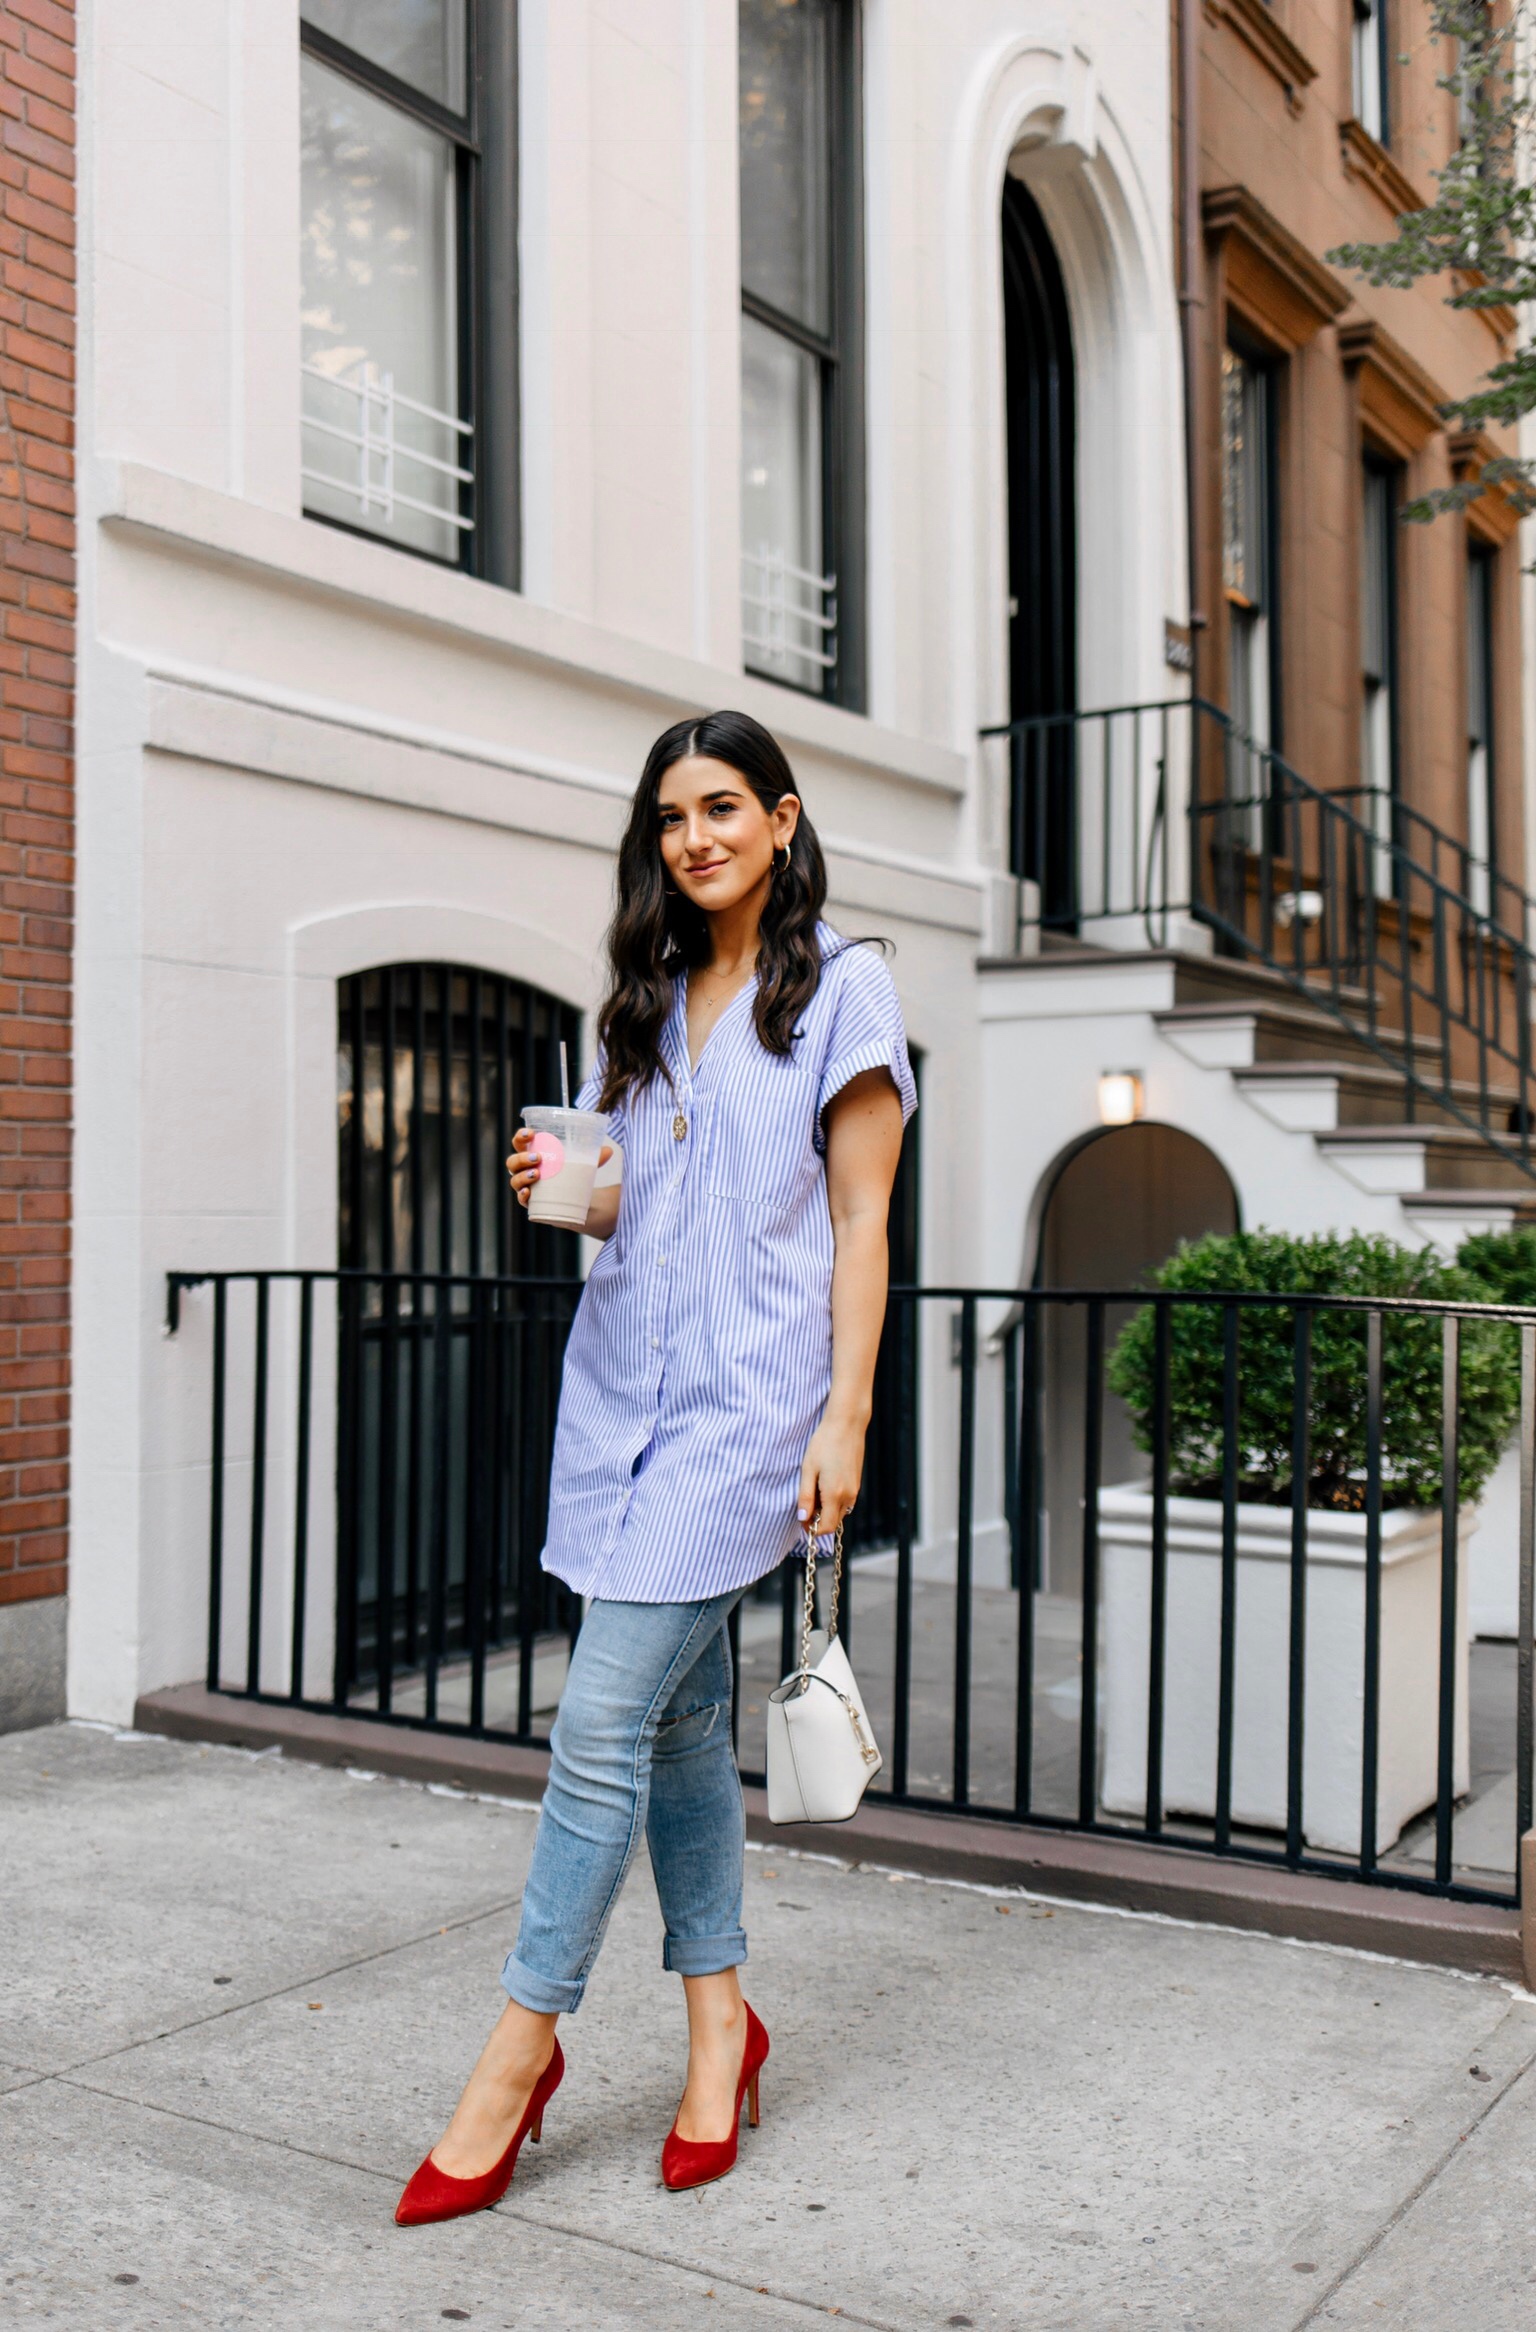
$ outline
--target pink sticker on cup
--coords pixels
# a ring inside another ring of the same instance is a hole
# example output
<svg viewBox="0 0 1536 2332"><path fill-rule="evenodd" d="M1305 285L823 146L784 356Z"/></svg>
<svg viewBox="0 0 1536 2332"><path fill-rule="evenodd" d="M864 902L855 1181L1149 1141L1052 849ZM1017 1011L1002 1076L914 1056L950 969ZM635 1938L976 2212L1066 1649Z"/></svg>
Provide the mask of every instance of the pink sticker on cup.
<svg viewBox="0 0 1536 2332"><path fill-rule="evenodd" d="M564 1163L564 1148L559 1138L552 1133L541 1131L534 1134L531 1145L532 1151L540 1163L540 1179L547 1179L559 1174Z"/></svg>

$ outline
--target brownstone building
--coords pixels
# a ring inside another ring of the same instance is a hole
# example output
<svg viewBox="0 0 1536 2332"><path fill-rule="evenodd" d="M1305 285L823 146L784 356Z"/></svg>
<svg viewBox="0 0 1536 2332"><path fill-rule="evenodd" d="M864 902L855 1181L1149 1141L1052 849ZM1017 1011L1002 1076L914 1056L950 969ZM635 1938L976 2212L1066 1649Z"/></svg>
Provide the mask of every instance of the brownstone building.
<svg viewBox="0 0 1536 2332"><path fill-rule="evenodd" d="M1380 291L1324 257L1337 244L1390 239L1398 216L1425 203L1458 135L1456 98L1436 85L1448 53L1431 42L1424 0L1193 0L1185 19L1198 29L1198 83L1192 107L1197 213L1181 222L1197 252L1195 466L1197 686L1317 787L1359 791L1363 820L1383 832L1391 799L1421 813L1516 883L1524 884L1516 518L1506 502L1486 497L1429 525L1399 525L1401 506L1509 445L1471 439L1444 426L1441 405L1468 392L1511 345L1512 314L1450 311L1445 280Z"/></svg>
<svg viewBox="0 0 1536 2332"><path fill-rule="evenodd" d="M0 1289L0 1727L62 1713L68 1501L73 778L71 742L75 599L75 30L72 0L0 0L0 1013Z"/></svg>

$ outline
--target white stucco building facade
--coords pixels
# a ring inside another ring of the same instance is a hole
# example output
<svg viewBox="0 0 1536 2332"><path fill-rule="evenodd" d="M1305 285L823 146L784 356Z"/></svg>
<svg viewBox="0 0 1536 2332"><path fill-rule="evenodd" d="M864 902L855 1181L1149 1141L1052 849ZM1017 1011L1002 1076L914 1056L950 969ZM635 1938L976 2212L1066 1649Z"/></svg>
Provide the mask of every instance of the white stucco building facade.
<svg viewBox="0 0 1536 2332"><path fill-rule="evenodd" d="M885 934L922 1069L921 1262L926 1281L1014 1285L1049 1164L1097 1124L1097 1074L1129 1047L1159 1114L1200 1119L1260 1218L1333 1219L1344 1183L1304 1129L1276 1164L1274 1123L1184 1051L1146 1052L1155 995L1011 1001L1013 975L977 971L1014 942L1004 764L978 733L1009 716L1007 451L999 212L1010 171L1033 195L1059 255L1076 358L1079 702L1123 703L1177 694L1163 636L1186 613L1167 12L1137 0L864 0L858 78L864 568L858 709L746 671L742 623L742 296L736 0L522 0L516 31L517 392L517 417L518 589L304 514L301 35L298 0L97 0L83 23L79 1007L75 1441L69 1696L74 1713L124 1721L139 1692L199 1673L206 1622L208 1310L190 1299L177 1337L163 1333L168 1269L333 1267L338 1257L337 983L382 964L453 963L528 984L591 1014L619 819L651 738L686 711L738 704L782 738L829 854L834 920ZM1351 1200L1400 1227L1396 1198Z"/></svg>

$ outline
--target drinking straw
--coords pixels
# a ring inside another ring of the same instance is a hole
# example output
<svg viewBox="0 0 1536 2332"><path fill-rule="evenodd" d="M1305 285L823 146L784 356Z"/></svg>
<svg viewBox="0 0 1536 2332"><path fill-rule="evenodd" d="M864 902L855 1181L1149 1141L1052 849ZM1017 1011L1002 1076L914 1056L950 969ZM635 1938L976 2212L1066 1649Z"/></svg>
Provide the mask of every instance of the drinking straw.
<svg viewBox="0 0 1536 2332"><path fill-rule="evenodd" d="M568 1109L570 1105L568 1059L567 1045L565 1040L561 1040L559 1045L562 1100L562 1106Z"/></svg>

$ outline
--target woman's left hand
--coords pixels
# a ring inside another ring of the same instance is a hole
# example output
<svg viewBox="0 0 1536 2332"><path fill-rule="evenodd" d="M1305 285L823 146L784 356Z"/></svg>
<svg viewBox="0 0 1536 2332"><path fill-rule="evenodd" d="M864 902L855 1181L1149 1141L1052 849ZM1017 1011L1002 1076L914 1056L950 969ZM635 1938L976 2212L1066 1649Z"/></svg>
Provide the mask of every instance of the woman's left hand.
<svg viewBox="0 0 1536 2332"><path fill-rule="evenodd" d="M803 1462L798 1495L798 1517L803 1524L814 1520L819 1533L830 1534L837 1530L856 1501L862 1473L865 1433L861 1426L839 1423L824 1416L812 1437Z"/></svg>

